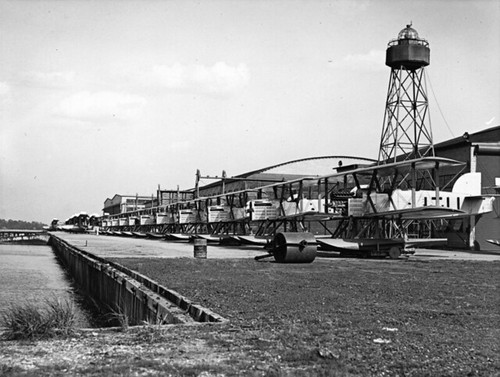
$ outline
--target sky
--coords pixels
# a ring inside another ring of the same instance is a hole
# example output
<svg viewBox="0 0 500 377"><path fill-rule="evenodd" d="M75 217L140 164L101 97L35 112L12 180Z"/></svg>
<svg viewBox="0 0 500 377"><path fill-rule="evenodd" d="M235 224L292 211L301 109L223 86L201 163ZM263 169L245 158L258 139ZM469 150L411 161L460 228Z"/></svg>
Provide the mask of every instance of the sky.
<svg viewBox="0 0 500 377"><path fill-rule="evenodd" d="M116 195L150 195L161 189L194 188L196 168L204 175L220 175L223 169L230 176L295 159L328 155L343 155L377 158L383 122L390 69L384 64L387 45L410 21L421 37L430 41L431 63L426 69L431 125L435 143L500 124L500 2L496 0L350 1L207 0L133 1L10 1L0 0L0 218L49 223L54 216L63 220L81 211L101 214L105 199Z"/></svg>

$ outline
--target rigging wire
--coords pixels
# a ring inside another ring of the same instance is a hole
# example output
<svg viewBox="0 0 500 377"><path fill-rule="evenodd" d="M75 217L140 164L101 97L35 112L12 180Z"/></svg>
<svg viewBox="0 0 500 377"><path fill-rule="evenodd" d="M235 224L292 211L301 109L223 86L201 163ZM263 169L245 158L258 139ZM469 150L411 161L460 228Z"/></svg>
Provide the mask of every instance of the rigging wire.
<svg viewBox="0 0 500 377"><path fill-rule="evenodd" d="M437 107L445 124L449 131L453 138L455 136L445 117L438 102L437 97L435 94L430 77L429 73L427 71L426 74L427 79L428 77L429 85L430 87L433 95L436 102Z"/></svg>

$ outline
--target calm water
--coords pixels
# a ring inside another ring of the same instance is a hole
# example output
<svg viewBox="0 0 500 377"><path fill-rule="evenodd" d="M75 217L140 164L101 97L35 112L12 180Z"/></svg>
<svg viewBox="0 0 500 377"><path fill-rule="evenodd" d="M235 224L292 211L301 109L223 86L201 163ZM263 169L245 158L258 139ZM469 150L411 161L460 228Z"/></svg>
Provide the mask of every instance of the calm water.
<svg viewBox="0 0 500 377"><path fill-rule="evenodd" d="M0 244L0 313L5 310L13 303L34 302L43 306L44 300L54 298L62 300L69 300L73 302L77 313L77 327L91 327L87 315L77 302L76 297L63 269L58 263L50 246L4 244Z"/></svg>

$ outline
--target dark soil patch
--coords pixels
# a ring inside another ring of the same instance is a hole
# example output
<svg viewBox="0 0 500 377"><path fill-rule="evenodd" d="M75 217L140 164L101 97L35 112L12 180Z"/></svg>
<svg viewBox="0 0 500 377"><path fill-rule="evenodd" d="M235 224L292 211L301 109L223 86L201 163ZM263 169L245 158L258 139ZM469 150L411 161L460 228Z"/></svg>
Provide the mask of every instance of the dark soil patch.
<svg viewBox="0 0 500 377"><path fill-rule="evenodd" d="M281 264L249 260L137 259L128 258L113 260L136 270L229 319L230 325L187 330L189 334L203 340L214 349L233 352L236 359L227 359L218 365L216 373L234 373L274 375L394 375L419 376L500 375L500 323L499 306L500 263L496 262L384 260L330 260L318 259L312 264ZM245 361L236 356L245 354Z"/></svg>

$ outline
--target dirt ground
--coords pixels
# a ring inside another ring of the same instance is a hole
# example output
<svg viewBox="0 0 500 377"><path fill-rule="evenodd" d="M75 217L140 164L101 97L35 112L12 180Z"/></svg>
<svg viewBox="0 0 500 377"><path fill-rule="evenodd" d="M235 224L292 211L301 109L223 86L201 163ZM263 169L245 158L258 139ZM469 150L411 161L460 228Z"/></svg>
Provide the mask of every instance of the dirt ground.
<svg viewBox="0 0 500 377"><path fill-rule="evenodd" d="M154 375L231 376L235 375L266 376L355 376L474 376L500 375L500 294L500 261L427 260L317 259L311 264L278 264L268 260L257 262L250 259L201 259L185 258L169 259L121 258L114 260L139 271L230 320L225 325L167 326L150 326L131 328L125 333L114 330L98 330L78 331L72 339L31 342L0 342L0 374L9 375Z"/></svg>

